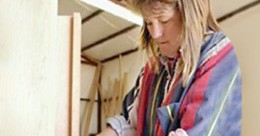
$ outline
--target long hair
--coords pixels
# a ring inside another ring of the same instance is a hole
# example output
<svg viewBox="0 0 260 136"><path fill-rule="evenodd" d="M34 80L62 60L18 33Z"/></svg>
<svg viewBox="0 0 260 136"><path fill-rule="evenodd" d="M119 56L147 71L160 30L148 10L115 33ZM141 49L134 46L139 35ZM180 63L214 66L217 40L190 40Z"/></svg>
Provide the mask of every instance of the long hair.
<svg viewBox="0 0 260 136"><path fill-rule="evenodd" d="M181 40L181 44L180 49L181 57L177 64L175 71L175 75L178 74L182 74L183 86L185 86L190 79L193 73L195 72L200 55L201 46L206 35L209 30L214 31L220 31L219 25L213 17L211 10L210 4L209 0L128 0L128 4L130 5L130 9L136 13L142 15L142 9L144 5L148 3L159 2L167 4L177 4L178 9L177 9L181 16L182 25ZM158 51L151 37L147 28L147 24L145 22L141 31L141 41L142 47L147 50L148 54L152 54L156 59L158 56ZM158 62L154 61L151 66L158 66Z"/></svg>

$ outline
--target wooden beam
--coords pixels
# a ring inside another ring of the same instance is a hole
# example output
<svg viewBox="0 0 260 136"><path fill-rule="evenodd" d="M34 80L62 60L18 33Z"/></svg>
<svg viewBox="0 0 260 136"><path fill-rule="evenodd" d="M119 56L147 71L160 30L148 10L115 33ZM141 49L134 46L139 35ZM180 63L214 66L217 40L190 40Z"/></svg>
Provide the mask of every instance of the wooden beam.
<svg viewBox="0 0 260 136"><path fill-rule="evenodd" d="M90 15L86 17L82 20L82 24L86 23L88 21L93 18L97 16L103 12L105 11L102 10L98 10L96 11Z"/></svg>
<svg viewBox="0 0 260 136"><path fill-rule="evenodd" d="M113 34L106 37L91 44L86 46L81 49L81 52L85 52L84 51L89 49L95 46L107 41L119 36L120 35L126 33L131 30L137 27L137 25L133 24L135 25L132 25L121 30Z"/></svg>
<svg viewBox="0 0 260 136"><path fill-rule="evenodd" d="M242 6L242 7L227 14L217 19L217 22L222 22L231 17L244 11L250 8L255 6L260 3L260 0L256 0L256 1L250 3L244 6Z"/></svg>
<svg viewBox="0 0 260 136"><path fill-rule="evenodd" d="M89 102L92 100L88 98L80 98L80 101ZM99 100L94 100L95 102L99 102Z"/></svg>
<svg viewBox="0 0 260 136"><path fill-rule="evenodd" d="M96 65L96 66L101 62L91 57L84 54L81 54L81 58L85 59L87 61Z"/></svg>
<svg viewBox="0 0 260 136"><path fill-rule="evenodd" d="M81 64L84 64L93 66L97 66L97 64L87 61L83 60L81 60Z"/></svg>

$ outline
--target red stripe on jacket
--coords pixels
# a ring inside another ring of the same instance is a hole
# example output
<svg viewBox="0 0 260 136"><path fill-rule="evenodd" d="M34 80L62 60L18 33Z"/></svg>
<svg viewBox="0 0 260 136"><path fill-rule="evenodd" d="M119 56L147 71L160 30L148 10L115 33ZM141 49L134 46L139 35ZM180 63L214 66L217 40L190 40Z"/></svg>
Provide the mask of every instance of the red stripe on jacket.
<svg viewBox="0 0 260 136"><path fill-rule="evenodd" d="M198 110L203 102L205 93L207 89L208 83L210 80L211 75L213 70L212 67L213 67L226 55L233 49L233 48L230 42L229 44L220 51L219 50L218 54L209 59L204 65L199 68L196 74L195 79L196 77L195 81L188 91L182 103L180 108L180 112L179 112L182 117L181 122L181 128L183 128L185 130L192 128L194 125L196 117L196 112L197 114Z"/></svg>
<svg viewBox="0 0 260 136"><path fill-rule="evenodd" d="M146 113L147 99L149 94L150 86L151 86L150 84L155 73L153 71L150 67L149 64L146 64L144 71L144 76L142 80L141 90L140 95L138 108L137 110L138 114L137 119L138 123L137 124L137 136L142 136L144 126L144 122L146 117L145 115Z"/></svg>

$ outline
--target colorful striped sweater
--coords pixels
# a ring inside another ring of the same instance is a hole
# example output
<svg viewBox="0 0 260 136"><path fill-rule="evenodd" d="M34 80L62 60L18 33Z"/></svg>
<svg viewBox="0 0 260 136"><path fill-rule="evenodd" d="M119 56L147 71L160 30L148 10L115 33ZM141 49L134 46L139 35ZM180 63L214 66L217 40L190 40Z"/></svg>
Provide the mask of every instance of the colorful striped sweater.
<svg viewBox="0 0 260 136"><path fill-rule="evenodd" d="M185 87L182 86L182 81L180 77L174 73L175 64L177 63L178 59L165 62L166 61L159 61L162 63L159 68L159 73L154 72L148 64L142 69L134 87L126 96L124 100L122 114L108 119L107 123L111 125L117 132L119 136L167 136L170 131L173 131L179 128L185 129L189 136L239 136L241 131L241 75L239 65L232 45L227 37L221 32L215 32L204 42L201 49L201 53L197 68L193 76ZM173 80L173 76L177 76L177 80Z"/></svg>

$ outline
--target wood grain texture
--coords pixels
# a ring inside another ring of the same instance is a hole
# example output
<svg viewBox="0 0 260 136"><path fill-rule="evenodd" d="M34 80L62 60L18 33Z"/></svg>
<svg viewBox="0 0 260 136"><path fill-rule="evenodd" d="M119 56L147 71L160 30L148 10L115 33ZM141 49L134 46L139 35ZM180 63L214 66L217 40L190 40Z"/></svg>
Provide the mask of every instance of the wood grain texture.
<svg viewBox="0 0 260 136"><path fill-rule="evenodd" d="M70 127L69 126L70 122L69 118L70 114L69 115L70 107L70 95L71 97L70 88L70 84L71 76L70 78L71 61L70 63L71 57L71 44L72 40L71 35L72 27L71 29L72 22L71 24L72 17L62 16L64 17L58 17L58 25L57 31L58 29L57 40L57 45L62 46L63 57L63 61L67 61L66 69L63 72L64 76L61 78L66 81L62 84L67 87L67 89L61 90L57 90L57 98L56 96L57 104L57 111L55 121L55 135L68 136L69 136ZM59 64L58 62L57 65Z"/></svg>
<svg viewBox="0 0 260 136"><path fill-rule="evenodd" d="M57 17L57 0L16 0L15 2L6 0L0 0L0 7L0 76L0 136L14 136L18 135L25 136L66 136L71 135L76 136L78 128L77 115L75 115L77 111L76 101L78 87L76 78L80 79L77 69L77 58L80 63L80 59L76 56L73 56L73 63L70 62L71 54L71 17ZM71 134L69 134L69 96L71 79L76 81L72 83L74 97L73 95L71 130ZM74 55L76 55L77 47L73 46L74 51ZM75 66L70 74L71 64Z"/></svg>

